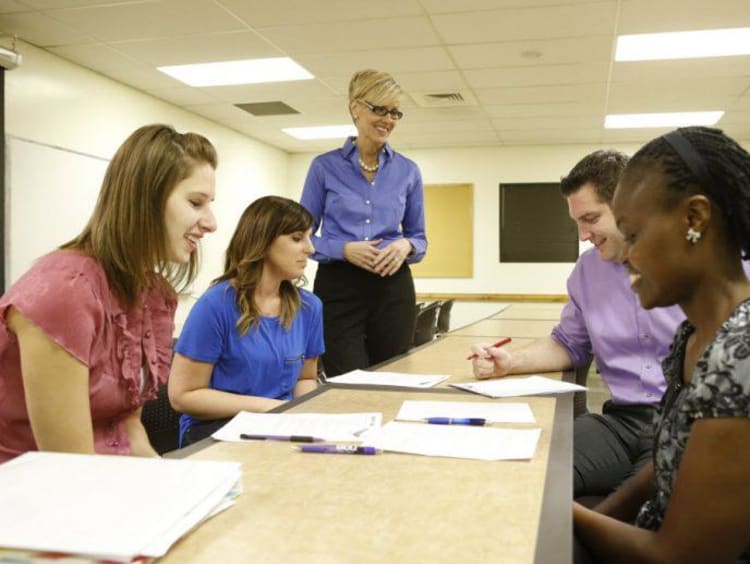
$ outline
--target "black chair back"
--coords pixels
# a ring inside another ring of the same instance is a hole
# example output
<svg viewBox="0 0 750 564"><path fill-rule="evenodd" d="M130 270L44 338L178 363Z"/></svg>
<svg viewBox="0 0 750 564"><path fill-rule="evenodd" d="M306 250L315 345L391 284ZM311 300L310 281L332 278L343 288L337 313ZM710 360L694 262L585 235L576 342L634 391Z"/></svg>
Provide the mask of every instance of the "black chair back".
<svg viewBox="0 0 750 564"><path fill-rule="evenodd" d="M418 311L413 341L413 346L419 346L434 339L436 333L437 315L439 306L439 302L433 302L424 306Z"/></svg>
<svg viewBox="0 0 750 564"><path fill-rule="evenodd" d="M166 382L158 391L156 398L144 403L142 412L141 420L147 433L150 442L159 455L179 448L179 419L181 414L173 409L169 401ZM177 340L173 338L172 343L173 351Z"/></svg>
<svg viewBox="0 0 750 564"><path fill-rule="evenodd" d="M156 398L145 403L142 412L141 419L152 446L160 454L177 449L179 445L179 423L180 413L174 410L169 402L166 384L160 387Z"/></svg>
<svg viewBox="0 0 750 564"><path fill-rule="evenodd" d="M437 334L441 334L449 332L450 327L450 315L452 307L454 300L450 299L440 303L439 311L437 319Z"/></svg>

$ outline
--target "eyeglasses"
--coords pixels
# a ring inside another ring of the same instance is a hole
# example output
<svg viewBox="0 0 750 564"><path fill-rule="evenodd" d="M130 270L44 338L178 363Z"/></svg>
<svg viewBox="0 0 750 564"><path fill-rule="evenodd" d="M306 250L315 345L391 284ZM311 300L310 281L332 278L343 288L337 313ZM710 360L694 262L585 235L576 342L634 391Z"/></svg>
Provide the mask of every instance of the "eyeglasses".
<svg viewBox="0 0 750 564"><path fill-rule="evenodd" d="M375 106L364 100L357 100L375 114L379 116L383 117L388 114L394 120L398 120L402 119L404 115L403 112L397 109L389 109L384 106Z"/></svg>

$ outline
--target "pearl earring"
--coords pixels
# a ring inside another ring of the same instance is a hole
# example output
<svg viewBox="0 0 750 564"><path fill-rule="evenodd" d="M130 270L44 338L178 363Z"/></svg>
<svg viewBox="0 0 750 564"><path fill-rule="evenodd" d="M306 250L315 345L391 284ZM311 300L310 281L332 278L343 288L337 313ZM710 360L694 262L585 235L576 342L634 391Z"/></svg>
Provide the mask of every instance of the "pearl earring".
<svg viewBox="0 0 750 564"><path fill-rule="evenodd" d="M700 239L702 235L701 233L695 230L692 227L688 229L688 230L685 238L693 244L696 244Z"/></svg>

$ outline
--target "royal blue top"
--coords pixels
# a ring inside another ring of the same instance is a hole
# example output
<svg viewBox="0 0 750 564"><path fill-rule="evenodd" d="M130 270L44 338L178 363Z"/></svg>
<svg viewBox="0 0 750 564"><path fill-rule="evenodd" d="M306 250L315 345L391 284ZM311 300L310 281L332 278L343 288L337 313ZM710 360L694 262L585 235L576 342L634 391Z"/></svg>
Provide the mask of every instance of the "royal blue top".
<svg viewBox="0 0 750 564"><path fill-rule="evenodd" d="M235 288L227 281L222 281L209 288L194 305L190 312L175 348L176 352L193 360L214 364L209 387L232 393L286 400L290 399L305 359L319 357L324 351L322 320L322 304L319 298L310 292L300 289L302 305L288 330L284 328L279 317L262 317L244 335L240 335L236 325L241 314L237 305ZM185 414L180 418L180 443L184 433L197 419Z"/></svg>
<svg viewBox="0 0 750 564"><path fill-rule="evenodd" d="M314 217L313 241L316 251L312 258L320 262L344 261L343 248L347 242L382 239L381 248L398 239L407 238L415 251L406 259L410 264L421 261L427 249L425 230L423 185L420 172L415 162L394 151L387 143L379 156L379 168L371 184L359 169L359 150L352 137L342 147L318 156L312 162L305 181L301 201Z"/></svg>

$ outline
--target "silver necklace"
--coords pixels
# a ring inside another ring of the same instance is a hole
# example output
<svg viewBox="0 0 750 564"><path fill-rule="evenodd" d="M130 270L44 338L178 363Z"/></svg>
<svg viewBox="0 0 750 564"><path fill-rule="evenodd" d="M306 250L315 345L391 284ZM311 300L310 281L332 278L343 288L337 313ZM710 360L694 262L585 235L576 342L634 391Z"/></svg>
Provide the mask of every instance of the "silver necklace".
<svg viewBox="0 0 750 564"><path fill-rule="evenodd" d="M369 172L376 172L379 168L379 162L374 165L371 166L366 164L360 157L359 159L359 163L361 168L366 171Z"/></svg>

